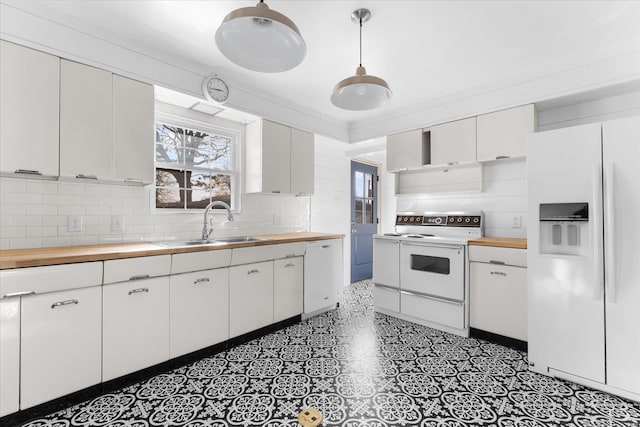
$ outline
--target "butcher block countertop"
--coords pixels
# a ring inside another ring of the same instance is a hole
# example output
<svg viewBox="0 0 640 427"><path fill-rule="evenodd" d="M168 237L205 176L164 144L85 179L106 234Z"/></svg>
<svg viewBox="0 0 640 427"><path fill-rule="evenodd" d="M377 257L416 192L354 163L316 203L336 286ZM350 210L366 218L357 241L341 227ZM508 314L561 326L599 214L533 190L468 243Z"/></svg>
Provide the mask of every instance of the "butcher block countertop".
<svg viewBox="0 0 640 427"><path fill-rule="evenodd" d="M5 269L53 265L130 258L146 256L161 255L247 247L286 243L343 238L342 234L303 232L258 235L253 237L268 239L263 241L242 242L217 245L209 245L169 248L148 242L94 245L24 249L0 250L0 270Z"/></svg>
<svg viewBox="0 0 640 427"><path fill-rule="evenodd" d="M500 247L506 248L527 249L527 240L522 238L493 237L483 237L467 241L469 245L483 246Z"/></svg>

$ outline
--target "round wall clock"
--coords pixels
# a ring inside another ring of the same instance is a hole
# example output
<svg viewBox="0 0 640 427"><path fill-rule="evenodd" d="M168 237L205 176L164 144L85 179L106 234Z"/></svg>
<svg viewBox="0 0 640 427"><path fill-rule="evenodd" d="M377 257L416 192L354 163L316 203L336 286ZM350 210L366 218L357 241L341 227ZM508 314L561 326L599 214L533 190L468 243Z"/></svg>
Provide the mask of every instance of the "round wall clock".
<svg viewBox="0 0 640 427"><path fill-rule="evenodd" d="M203 92L206 99L212 102L216 103L221 104L227 101L229 94L229 89L226 83L220 78L216 76L208 76L203 81Z"/></svg>

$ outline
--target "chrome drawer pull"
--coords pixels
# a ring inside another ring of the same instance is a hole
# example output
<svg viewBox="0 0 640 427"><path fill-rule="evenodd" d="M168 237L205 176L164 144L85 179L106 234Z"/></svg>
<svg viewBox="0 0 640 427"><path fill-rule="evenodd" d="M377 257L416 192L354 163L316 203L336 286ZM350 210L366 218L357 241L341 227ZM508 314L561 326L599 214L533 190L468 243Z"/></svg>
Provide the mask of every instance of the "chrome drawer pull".
<svg viewBox="0 0 640 427"><path fill-rule="evenodd" d="M322 248L325 249L329 248L332 246L330 245L322 245Z"/></svg>
<svg viewBox="0 0 640 427"><path fill-rule="evenodd" d="M28 291L26 291L9 293L2 296L4 297L1 298L19 297L21 296L32 295L36 294L36 292L32 290Z"/></svg>
<svg viewBox="0 0 640 427"><path fill-rule="evenodd" d="M14 173L19 174L40 175L38 176L42 175L42 173L36 170L17 169L17 170L14 171Z"/></svg>
<svg viewBox="0 0 640 427"><path fill-rule="evenodd" d="M128 294L131 295L136 293L149 292L149 289L147 288L138 288L129 291Z"/></svg>
<svg viewBox="0 0 640 427"><path fill-rule="evenodd" d="M259 273L259 270L257 269L252 269L247 272L248 275L253 274Z"/></svg>
<svg viewBox="0 0 640 427"><path fill-rule="evenodd" d="M51 309L56 309L54 308L59 307L73 304L76 305L78 304L78 300L76 299L70 299L72 300L68 300L57 302L51 305Z"/></svg>
<svg viewBox="0 0 640 427"><path fill-rule="evenodd" d="M492 264L505 265L507 264L503 261L494 260L490 260L489 263Z"/></svg>
<svg viewBox="0 0 640 427"><path fill-rule="evenodd" d="M505 276L506 278L507 274L505 272L497 271L491 271L491 275L496 275Z"/></svg>
<svg viewBox="0 0 640 427"><path fill-rule="evenodd" d="M205 277L204 278L200 278L195 280L194 283L195 284L206 282L209 282L210 280L209 278Z"/></svg>
<svg viewBox="0 0 640 427"><path fill-rule="evenodd" d="M129 279L130 281L134 280L138 280L150 278L150 275L148 274L144 274L140 275L135 275L130 277Z"/></svg>
<svg viewBox="0 0 640 427"><path fill-rule="evenodd" d="M134 178L127 178L123 181L127 182L136 183L143 183L143 181L142 179Z"/></svg>
<svg viewBox="0 0 640 427"><path fill-rule="evenodd" d="M496 160L504 159L508 159L511 157L507 155L500 155L495 157Z"/></svg>
<svg viewBox="0 0 640 427"><path fill-rule="evenodd" d="M296 257L296 254L294 253L290 254L288 254L284 257L287 258L291 258Z"/></svg>
<svg viewBox="0 0 640 427"><path fill-rule="evenodd" d="M88 179L97 180L97 176L95 175L91 175L79 174L75 176L77 177L75 178L84 179Z"/></svg>
<svg viewBox="0 0 640 427"><path fill-rule="evenodd" d="M293 263L289 263L284 266L286 268L295 267L295 264Z"/></svg>

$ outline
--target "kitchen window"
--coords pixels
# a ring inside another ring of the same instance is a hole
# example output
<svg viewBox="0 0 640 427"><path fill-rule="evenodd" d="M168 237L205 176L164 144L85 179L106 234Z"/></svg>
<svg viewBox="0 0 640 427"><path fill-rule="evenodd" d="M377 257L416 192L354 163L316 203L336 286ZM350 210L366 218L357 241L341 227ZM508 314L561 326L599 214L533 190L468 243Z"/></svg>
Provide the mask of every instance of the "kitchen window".
<svg viewBox="0 0 640 427"><path fill-rule="evenodd" d="M236 131L180 117L160 114L156 116L155 137L155 209L167 209L187 211L197 209L203 209L212 201L223 201L230 205L233 210L238 210L239 170L237 160L240 134Z"/></svg>

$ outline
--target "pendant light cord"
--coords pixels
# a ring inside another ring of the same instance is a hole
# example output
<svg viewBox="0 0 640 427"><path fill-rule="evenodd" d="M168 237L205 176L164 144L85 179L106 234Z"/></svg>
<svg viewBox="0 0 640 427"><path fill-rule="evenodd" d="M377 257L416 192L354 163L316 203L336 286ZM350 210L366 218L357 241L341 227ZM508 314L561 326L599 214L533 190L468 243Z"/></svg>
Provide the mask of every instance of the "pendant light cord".
<svg viewBox="0 0 640 427"><path fill-rule="evenodd" d="M359 66L362 67L362 17L361 15L359 19L360 33L360 44L359 49L360 53L359 60Z"/></svg>

